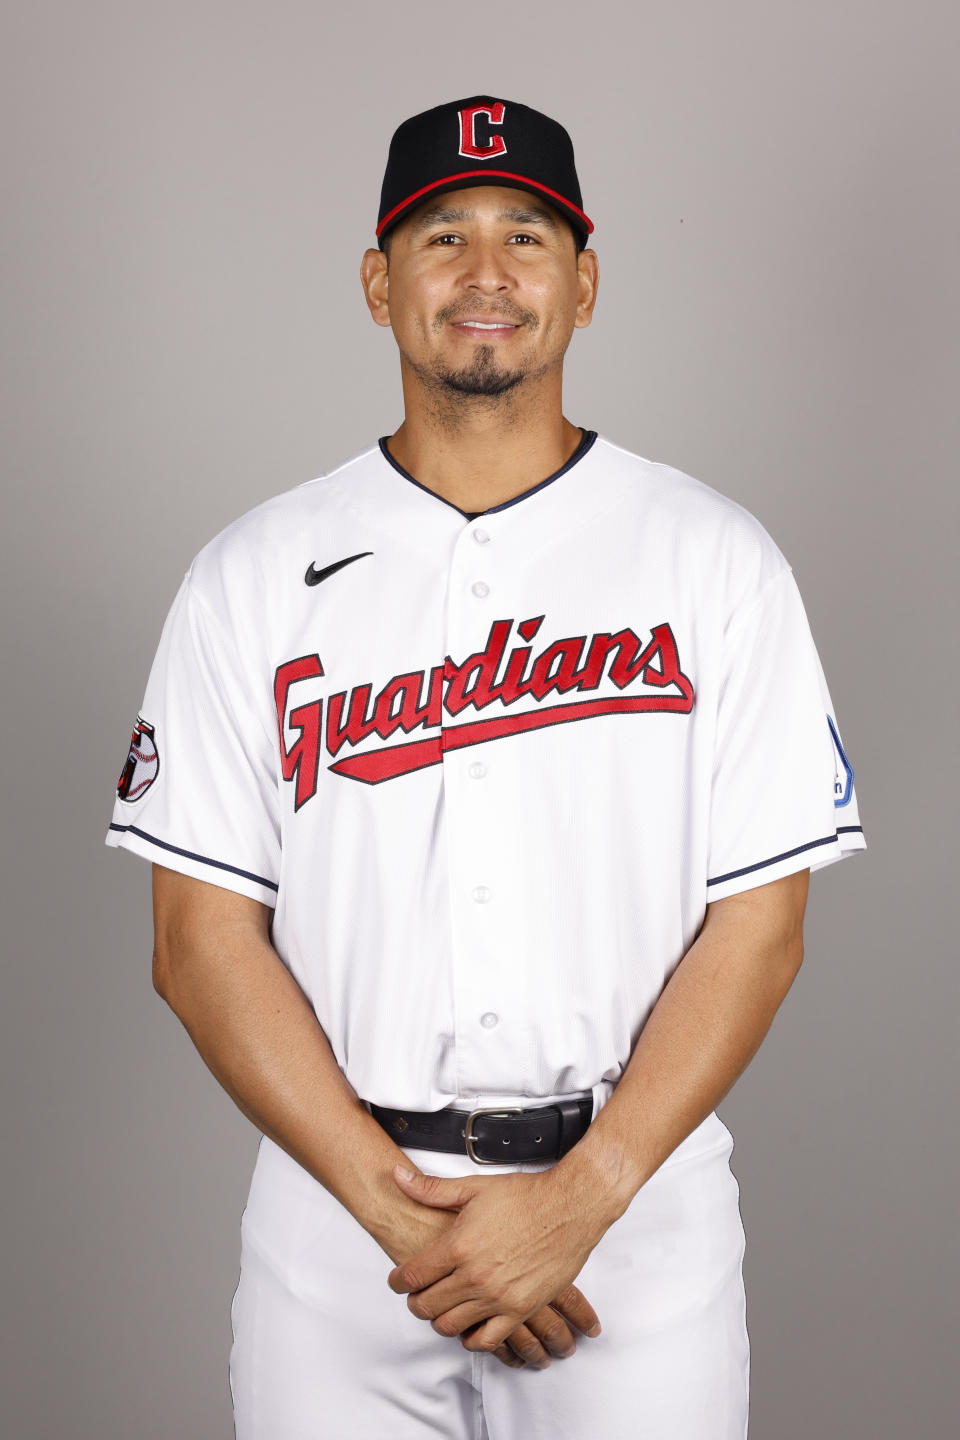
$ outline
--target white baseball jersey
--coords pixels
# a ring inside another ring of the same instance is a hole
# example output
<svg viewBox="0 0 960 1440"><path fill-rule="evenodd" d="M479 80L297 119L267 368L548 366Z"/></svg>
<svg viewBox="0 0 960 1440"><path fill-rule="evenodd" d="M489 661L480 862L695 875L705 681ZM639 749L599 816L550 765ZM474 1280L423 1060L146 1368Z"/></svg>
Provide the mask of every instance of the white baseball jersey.
<svg viewBox="0 0 960 1440"><path fill-rule="evenodd" d="M570 462L513 499L471 517L406 474L380 441L332 472L259 505L206 544L189 567L167 617L120 783L107 843L275 907L271 942L310 1000L342 1070L362 1100L430 1112L471 1093L541 1096L582 1092L622 1074L646 1018L715 900L866 848L849 759L791 566L760 522L739 505L678 469L637 456L588 431Z"/></svg>

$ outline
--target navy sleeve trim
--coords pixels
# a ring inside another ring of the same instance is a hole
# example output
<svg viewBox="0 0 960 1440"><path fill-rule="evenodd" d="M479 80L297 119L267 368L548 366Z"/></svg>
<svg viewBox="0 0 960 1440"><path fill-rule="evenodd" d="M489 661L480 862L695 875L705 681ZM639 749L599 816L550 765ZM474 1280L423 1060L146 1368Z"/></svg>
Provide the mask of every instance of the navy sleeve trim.
<svg viewBox="0 0 960 1440"><path fill-rule="evenodd" d="M840 834L849 833L863 833L863 826L851 826L839 827L834 834L805 844L762 861L708 880L707 886L720 884L756 871L809 850L834 843L838 840Z"/></svg>
<svg viewBox="0 0 960 1440"><path fill-rule="evenodd" d="M111 822L109 829L118 832L129 832L165 850L195 861L232 873L260 884L276 892L280 889L277 884L265 878L237 867L173 845L158 838L133 825L121 825Z"/></svg>

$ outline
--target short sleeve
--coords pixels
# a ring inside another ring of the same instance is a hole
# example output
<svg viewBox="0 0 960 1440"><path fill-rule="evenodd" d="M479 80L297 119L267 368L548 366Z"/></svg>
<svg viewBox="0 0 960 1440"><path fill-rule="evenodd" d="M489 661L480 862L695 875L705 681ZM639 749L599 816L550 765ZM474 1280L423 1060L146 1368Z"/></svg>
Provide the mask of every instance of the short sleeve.
<svg viewBox="0 0 960 1440"><path fill-rule="evenodd" d="M866 847L854 784L854 775L796 581L789 566L770 580L743 616L735 618L723 642L711 800L707 903L807 868L814 871Z"/></svg>
<svg viewBox="0 0 960 1440"><path fill-rule="evenodd" d="M106 841L189 876L231 889L272 906L276 904L280 867L280 811L275 747L257 703L259 689L250 659L244 660L230 631L195 590L190 567L167 615L117 789L117 795Z"/></svg>

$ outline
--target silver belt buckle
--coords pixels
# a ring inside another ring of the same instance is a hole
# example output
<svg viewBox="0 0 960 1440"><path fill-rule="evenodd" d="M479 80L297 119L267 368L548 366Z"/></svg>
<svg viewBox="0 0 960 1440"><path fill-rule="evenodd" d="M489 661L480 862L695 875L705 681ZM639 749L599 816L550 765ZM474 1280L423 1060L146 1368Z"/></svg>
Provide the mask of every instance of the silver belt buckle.
<svg viewBox="0 0 960 1440"><path fill-rule="evenodd" d="M480 1107L469 1114L463 1134L466 1142L467 1155L477 1164L491 1164L510 1163L510 1161L486 1160L475 1153L472 1142L479 1137L474 1136L472 1129L473 1122L477 1116L486 1114L501 1117L509 1115L523 1113L523 1107L517 1107L505 1109L487 1108Z"/></svg>

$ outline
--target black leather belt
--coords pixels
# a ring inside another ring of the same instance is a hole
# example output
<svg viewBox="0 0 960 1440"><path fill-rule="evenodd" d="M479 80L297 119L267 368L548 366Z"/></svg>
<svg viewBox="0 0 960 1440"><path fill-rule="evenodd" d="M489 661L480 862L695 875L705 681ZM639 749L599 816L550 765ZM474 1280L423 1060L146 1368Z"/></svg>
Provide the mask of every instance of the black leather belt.
<svg viewBox="0 0 960 1440"><path fill-rule="evenodd" d="M453 1109L430 1112L400 1111L368 1102L370 1113L399 1145L467 1155L478 1164L509 1164L562 1158L583 1135L592 1121L593 1096L562 1100L534 1108L506 1107L482 1107L469 1112Z"/></svg>

